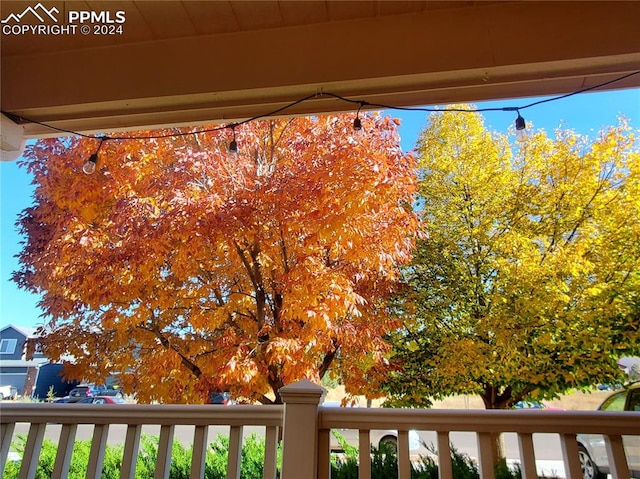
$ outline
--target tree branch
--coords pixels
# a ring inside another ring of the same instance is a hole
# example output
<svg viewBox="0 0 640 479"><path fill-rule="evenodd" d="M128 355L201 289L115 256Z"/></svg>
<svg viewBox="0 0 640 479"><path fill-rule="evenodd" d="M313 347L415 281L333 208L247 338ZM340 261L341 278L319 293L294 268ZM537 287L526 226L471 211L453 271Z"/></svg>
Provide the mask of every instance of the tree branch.
<svg viewBox="0 0 640 479"><path fill-rule="evenodd" d="M334 338L332 341L333 345L333 349L327 353L324 357L322 362L319 367L319 372L318 374L321 379L329 369L340 347L337 340Z"/></svg>
<svg viewBox="0 0 640 479"><path fill-rule="evenodd" d="M202 372L197 365L196 365L179 351L162 333L154 319L153 314L152 316L149 329L139 324L138 328L151 332L157 337L161 344L166 349L171 350L178 354L184 367L193 373L195 377L199 378L202 376Z"/></svg>

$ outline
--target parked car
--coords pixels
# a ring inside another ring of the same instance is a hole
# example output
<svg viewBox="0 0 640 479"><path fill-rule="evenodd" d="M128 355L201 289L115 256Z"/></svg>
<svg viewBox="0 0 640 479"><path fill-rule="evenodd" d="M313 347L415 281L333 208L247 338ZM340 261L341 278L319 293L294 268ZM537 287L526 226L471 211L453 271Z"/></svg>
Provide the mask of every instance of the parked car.
<svg viewBox="0 0 640 479"><path fill-rule="evenodd" d="M606 451L604 436L595 434L581 434L577 435L580 461L584 479L605 479L610 472ZM623 389L612 394L599 406L598 410L603 411L621 412L625 411L636 414L640 414L640 381L629 385ZM631 477L640 478L640 436L623 436L623 442Z"/></svg>
<svg viewBox="0 0 640 479"><path fill-rule="evenodd" d="M397 452L397 440L398 434L396 430L370 430L370 438L371 444L378 448L383 447L388 448ZM358 447L359 430L350 429L340 429L335 431L337 434L330 434L330 450L334 452L338 452L343 450L343 446L341 445L337 435L342 436L348 445ZM410 451L414 451L420 448L421 442L419 437L416 431L409 431L409 445ZM321 406L337 407L341 407L340 402L326 401Z"/></svg>
<svg viewBox="0 0 640 479"><path fill-rule="evenodd" d="M224 405L229 405L233 404L230 393L226 392L216 392L211 394L209 404Z"/></svg>
<svg viewBox="0 0 640 479"><path fill-rule="evenodd" d="M69 403L77 402L86 397L105 396L123 397L121 391L117 389L109 388L100 385L82 384L84 385L79 385L70 391L69 396Z"/></svg>
<svg viewBox="0 0 640 479"><path fill-rule="evenodd" d="M549 404L537 401L520 401L513 406L516 409L523 409L532 410L530 409L539 410L566 410L563 408L549 405Z"/></svg>
<svg viewBox="0 0 640 479"><path fill-rule="evenodd" d="M620 389L623 387L622 384L617 384L613 385L609 384L598 384L596 389L603 391L610 391Z"/></svg>
<svg viewBox="0 0 640 479"><path fill-rule="evenodd" d="M126 401L122 397L118 396L94 396L92 397L87 397L83 398L76 402L76 404L126 404Z"/></svg>
<svg viewBox="0 0 640 479"><path fill-rule="evenodd" d="M14 401L17 397L17 388L16 388L12 386L9 385L5 386L0 386L0 401L7 399L14 399Z"/></svg>

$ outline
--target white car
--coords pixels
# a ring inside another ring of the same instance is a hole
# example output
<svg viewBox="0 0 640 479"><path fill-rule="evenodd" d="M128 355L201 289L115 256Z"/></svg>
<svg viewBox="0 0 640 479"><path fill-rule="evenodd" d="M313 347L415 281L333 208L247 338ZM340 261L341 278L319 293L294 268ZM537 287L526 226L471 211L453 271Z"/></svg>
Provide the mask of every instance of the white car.
<svg viewBox="0 0 640 479"><path fill-rule="evenodd" d="M397 451L397 439L398 435L397 430L370 430L370 440L372 445L378 448L383 447L389 448L394 451ZM342 451L343 447L338 439L338 435L342 436L348 445L358 448L359 431L354 429L338 429L331 432L330 437L330 451ZM410 451L415 451L420 448L421 442L417 432L413 430L409 432L409 447ZM342 407L340 402L328 401L322 404L322 406L335 407Z"/></svg>
<svg viewBox="0 0 640 479"><path fill-rule="evenodd" d="M603 435L593 434L580 434L577 436L580 461L584 479L605 479L610 472ZM598 410L617 412L627 411L636 414L640 414L640 383L633 383L625 388L612 394L599 406ZM623 436L623 442L631 477L640 478L640 430L639 435L629 436Z"/></svg>

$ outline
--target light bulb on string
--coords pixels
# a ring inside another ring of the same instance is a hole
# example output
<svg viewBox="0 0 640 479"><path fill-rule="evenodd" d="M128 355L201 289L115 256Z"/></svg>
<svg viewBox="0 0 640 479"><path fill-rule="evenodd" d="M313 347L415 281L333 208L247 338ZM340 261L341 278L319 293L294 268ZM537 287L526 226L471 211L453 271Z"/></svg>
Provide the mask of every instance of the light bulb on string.
<svg viewBox="0 0 640 479"><path fill-rule="evenodd" d="M233 134L233 140L229 143L228 148L228 152L233 155L237 155L238 151L238 145L236 139L235 130L236 124L231 125L231 126Z"/></svg>
<svg viewBox="0 0 640 479"><path fill-rule="evenodd" d="M97 163L98 157L97 153L93 153L89 158L84 164L82 169L85 174L90 175L94 173L96 169L96 165Z"/></svg>
<svg viewBox="0 0 640 479"><path fill-rule="evenodd" d="M84 164L82 169L85 174L90 175L95 172L98 160L98 153L102 145L106 138L107 137L102 137L104 138L100 138L100 142L96 150L89 158Z"/></svg>
<svg viewBox="0 0 640 479"><path fill-rule="evenodd" d="M519 141L523 141L527 138L526 127L526 123L524 118L520 115L519 111L517 111L518 116L517 117L515 121L516 139Z"/></svg>
<svg viewBox="0 0 640 479"><path fill-rule="evenodd" d="M357 116L356 119L354 121L353 129L357 131L363 130L362 129L362 125L361 121Z"/></svg>
<svg viewBox="0 0 640 479"><path fill-rule="evenodd" d="M353 126L354 131L358 133L362 132L362 123L360 118L359 117L359 113L361 109L365 104L365 102L359 102L359 107L356 114L356 118L354 119Z"/></svg>

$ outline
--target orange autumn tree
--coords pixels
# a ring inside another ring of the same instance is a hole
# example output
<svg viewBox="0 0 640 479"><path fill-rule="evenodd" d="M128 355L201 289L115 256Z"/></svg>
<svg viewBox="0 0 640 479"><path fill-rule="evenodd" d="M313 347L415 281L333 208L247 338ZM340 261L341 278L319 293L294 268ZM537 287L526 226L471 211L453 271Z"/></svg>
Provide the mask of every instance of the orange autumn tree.
<svg viewBox="0 0 640 479"><path fill-rule="evenodd" d="M99 382L116 372L125 391L136 392L139 402L204 402L212 391L226 389L236 396L265 403L280 402L278 389L303 377L317 382L330 370L341 377L350 392L360 393L372 378L370 371L383 362L389 347L382 338L395 325L385 308L385 300L397 278L397 266L409 259L416 222L410 206L416 186L414 159L400 151L396 121L373 114L364 118L365 135L353 132L353 115L254 121L234 129L240 150L236 156L227 151L231 130L148 139L196 130L177 129L127 134L147 139L105 141L100 148L96 173L90 176L81 173L84 162L97 149L99 140L84 138L43 139L27 150L24 163L35 179L34 205L24 210L17 222L26 239L14 279L21 287L40 294L45 323L40 329L42 351L53 360L66 360L67 377Z"/></svg>

